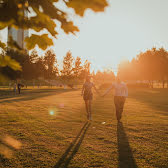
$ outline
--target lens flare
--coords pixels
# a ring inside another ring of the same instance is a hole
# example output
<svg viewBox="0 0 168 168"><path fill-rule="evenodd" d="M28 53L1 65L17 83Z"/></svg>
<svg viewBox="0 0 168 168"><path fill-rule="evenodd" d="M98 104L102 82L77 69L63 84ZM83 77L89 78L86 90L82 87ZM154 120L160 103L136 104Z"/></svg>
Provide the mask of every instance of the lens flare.
<svg viewBox="0 0 168 168"><path fill-rule="evenodd" d="M52 109L49 113L52 117L55 113Z"/></svg>
<svg viewBox="0 0 168 168"><path fill-rule="evenodd" d="M56 107L52 107L48 109L50 110L48 112L50 116L57 116L59 112L59 109Z"/></svg>
<svg viewBox="0 0 168 168"><path fill-rule="evenodd" d="M53 106L48 108L48 115L54 117L58 116L59 115L59 111L60 109L58 104L57 106Z"/></svg>

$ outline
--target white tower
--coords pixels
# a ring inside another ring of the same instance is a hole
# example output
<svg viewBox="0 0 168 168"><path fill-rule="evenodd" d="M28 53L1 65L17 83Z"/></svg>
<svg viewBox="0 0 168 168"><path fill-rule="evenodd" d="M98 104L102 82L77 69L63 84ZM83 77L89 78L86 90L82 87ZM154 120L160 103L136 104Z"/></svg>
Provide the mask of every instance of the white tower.
<svg viewBox="0 0 168 168"><path fill-rule="evenodd" d="M8 40L10 36L11 36L14 41L16 41L20 48L21 47L23 49L25 49L25 44L24 39L29 36L29 30L18 29L12 28L8 28ZM25 12L25 16L28 17L28 12Z"/></svg>
<svg viewBox="0 0 168 168"><path fill-rule="evenodd" d="M28 30L18 29L12 28L8 28L8 38L11 36L12 37L14 41L16 41L20 48L21 47L23 49L25 49L25 44L24 39L29 36L29 31Z"/></svg>

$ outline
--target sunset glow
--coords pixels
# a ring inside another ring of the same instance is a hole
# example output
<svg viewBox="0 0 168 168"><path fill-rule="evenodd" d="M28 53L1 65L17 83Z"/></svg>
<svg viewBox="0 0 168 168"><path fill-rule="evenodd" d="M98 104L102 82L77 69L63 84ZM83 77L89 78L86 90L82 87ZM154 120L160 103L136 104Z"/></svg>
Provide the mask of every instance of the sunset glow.
<svg viewBox="0 0 168 168"><path fill-rule="evenodd" d="M72 13L72 17L74 20L75 24L79 27L80 31L76 36L72 35L67 35L63 33L57 37L59 38L54 41L55 45L52 47L55 51L57 55L61 60L68 50L71 50L73 57L79 56L85 59L89 59L92 63L92 68L96 69L112 68L112 69L116 68L119 62L126 59L130 60L142 51L149 49L155 46L158 47L163 47L167 50L168 42L167 38L168 36L168 25L165 20L168 16L167 5L168 7L168 0L157 1L159 0L143 0L139 1L135 0L123 1L112 0L108 2L111 4L105 11L104 13L95 13L90 10L87 10L84 18L74 18L73 12L71 10L68 12ZM62 5L60 2L60 6Z"/></svg>
<svg viewBox="0 0 168 168"><path fill-rule="evenodd" d="M59 61L60 67L63 58L70 49L74 57L80 56L83 60L88 59L92 64L92 69L96 70L101 69L110 68L115 71L119 63L124 60L130 60L138 54L144 51L153 47L157 48L162 47L168 50L168 39L167 41L168 33L168 25L165 20L168 16L167 5L168 7L168 0L157 1L159 0L144 0L138 1L133 0L125 1L109 0L109 7L107 7L103 13L96 13L90 10L86 10L84 18L79 17L74 14L73 10L66 8L62 2L57 3L57 6L62 9L67 11L70 15L70 20L74 20L75 25L79 26L80 32L75 35L71 34L67 35L60 29L60 24L56 22L57 25L56 30L60 33L57 39L53 39L55 45L51 47L55 52ZM45 52L39 49L37 50L41 55ZM5 39L3 31L0 36Z"/></svg>
<svg viewBox="0 0 168 168"><path fill-rule="evenodd" d="M0 167L6 168L11 167L18 168L22 167L67 168L94 168L146 168L168 168L168 141L167 137L168 119L168 12L168 0L40 0L0 0L0 126L1 130L0 139Z"/></svg>

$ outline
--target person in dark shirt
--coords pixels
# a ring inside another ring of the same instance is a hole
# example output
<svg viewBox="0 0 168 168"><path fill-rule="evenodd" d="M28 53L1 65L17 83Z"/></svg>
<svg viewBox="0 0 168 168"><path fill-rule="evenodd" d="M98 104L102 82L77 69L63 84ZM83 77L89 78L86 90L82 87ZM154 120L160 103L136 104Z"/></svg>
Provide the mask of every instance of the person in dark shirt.
<svg viewBox="0 0 168 168"><path fill-rule="evenodd" d="M94 88L96 92L100 95L94 84L90 81L91 77L89 75L86 79L85 83L83 85L82 91L81 95L82 95L85 102L86 110L87 114L87 118L88 120L92 120L91 111L91 105L93 97L92 88Z"/></svg>
<svg viewBox="0 0 168 168"><path fill-rule="evenodd" d="M19 95L21 92L21 88L25 86L24 85L20 83L17 84L18 91Z"/></svg>

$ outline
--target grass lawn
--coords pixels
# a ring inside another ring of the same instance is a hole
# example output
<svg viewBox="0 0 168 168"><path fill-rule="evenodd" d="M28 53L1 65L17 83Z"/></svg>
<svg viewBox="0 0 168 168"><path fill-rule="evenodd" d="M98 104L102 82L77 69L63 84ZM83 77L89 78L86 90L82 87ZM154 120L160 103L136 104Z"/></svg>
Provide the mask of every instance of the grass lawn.
<svg viewBox="0 0 168 168"><path fill-rule="evenodd" d="M38 89L32 90L24 90L21 95L14 96L6 90L0 91L0 167L25 168L25 167L36 168L75 168L86 167L93 168L136 168L168 168L168 89L129 89L129 96L126 102L121 125L116 123L115 110L113 102L113 97L112 93L103 98L95 95L93 103L93 121L87 123L84 104L79 90L49 89L38 90Z"/></svg>

